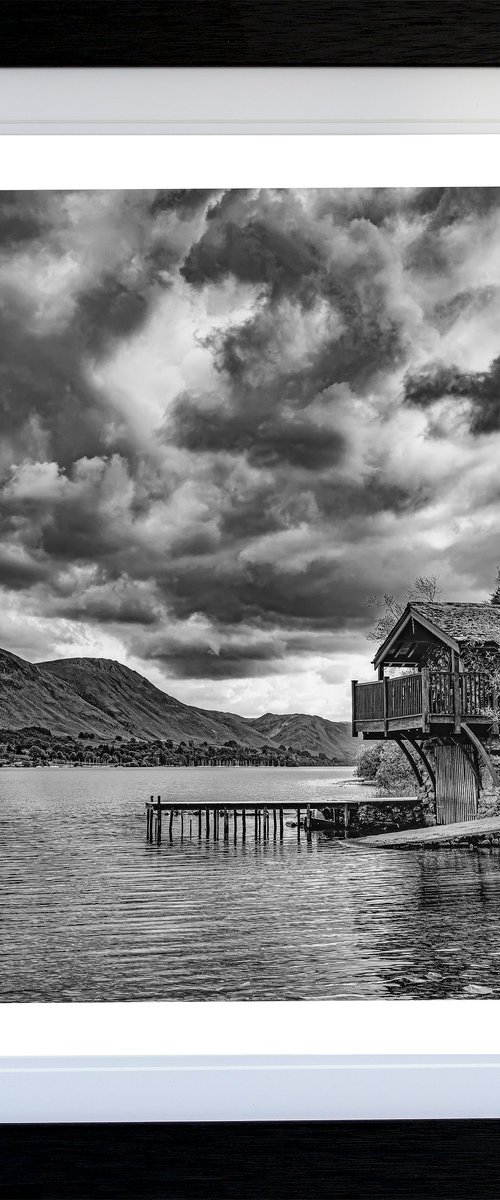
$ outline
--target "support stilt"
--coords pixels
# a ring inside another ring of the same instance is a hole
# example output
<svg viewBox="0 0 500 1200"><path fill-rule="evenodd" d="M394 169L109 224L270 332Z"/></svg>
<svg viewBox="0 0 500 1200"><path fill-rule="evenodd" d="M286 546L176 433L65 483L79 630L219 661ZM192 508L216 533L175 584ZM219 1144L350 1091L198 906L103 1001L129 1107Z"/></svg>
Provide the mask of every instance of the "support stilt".
<svg viewBox="0 0 500 1200"><path fill-rule="evenodd" d="M283 808L280 807L279 814L279 819L280 839L281 843L283 841L284 833L284 819Z"/></svg>
<svg viewBox="0 0 500 1200"><path fill-rule="evenodd" d="M173 833L173 808L171 807L169 811L169 835L170 841L172 841Z"/></svg>
<svg viewBox="0 0 500 1200"><path fill-rule="evenodd" d="M300 813L301 813L300 807L298 807L297 810L297 841L300 841L301 819Z"/></svg>
<svg viewBox="0 0 500 1200"><path fill-rule="evenodd" d="M157 846L161 844L162 823L161 800L161 796L158 796L157 803L157 810L156 833L156 840Z"/></svg>
<svg viewBox="0 0 500 1200"><path fill-rule="evenodd" d="M246 838L246 811L244 807L242 810L242 842L245 842Z"/></svg>

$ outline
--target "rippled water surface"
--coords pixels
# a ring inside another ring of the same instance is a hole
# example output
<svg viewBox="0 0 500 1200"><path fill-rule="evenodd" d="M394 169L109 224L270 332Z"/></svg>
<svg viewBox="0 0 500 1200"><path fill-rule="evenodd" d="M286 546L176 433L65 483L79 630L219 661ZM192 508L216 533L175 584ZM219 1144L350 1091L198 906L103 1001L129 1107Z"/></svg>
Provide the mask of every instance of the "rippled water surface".
<svg viewBox="0 0 500 1200"><path fill-rule="evenodd" d="M246 844L199 839L196 819L189 839L189 819L184 818L184 842L180 841L180 818L175 818L173 844L165 837L161 847L146 844L144 801L152 792L174 800L270 799L313 803L329 794L333 781L350 773L347 769L63 769L3 769L0 773L0 997L2 1001L280 999L493 997L500 995L500 859L496 853L428 849L422 852L371 849L314 834L311 843L286 826L284 842L255 843L249 820Z"/></svg>

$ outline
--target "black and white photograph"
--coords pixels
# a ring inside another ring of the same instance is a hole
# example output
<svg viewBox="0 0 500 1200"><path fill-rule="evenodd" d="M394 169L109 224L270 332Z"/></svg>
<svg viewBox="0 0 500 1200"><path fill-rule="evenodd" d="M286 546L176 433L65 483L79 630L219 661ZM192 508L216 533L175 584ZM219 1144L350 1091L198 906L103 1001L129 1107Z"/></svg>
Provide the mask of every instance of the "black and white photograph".
<svg viewBox="0 0 500 1200"><path fill-rule="evenodd" d="M425 187L19 191L0 195L0 1003L148 1001L478 1000L500 998L500 187Z"/></svg>

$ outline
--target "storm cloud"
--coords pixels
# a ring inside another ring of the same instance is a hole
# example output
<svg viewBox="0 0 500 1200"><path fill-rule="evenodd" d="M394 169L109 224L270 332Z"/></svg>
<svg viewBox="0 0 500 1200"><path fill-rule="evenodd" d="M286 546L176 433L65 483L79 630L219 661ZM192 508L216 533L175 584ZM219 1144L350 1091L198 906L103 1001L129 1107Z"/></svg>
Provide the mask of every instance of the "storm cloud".
<svg viewBox="0 0 500 1200"><path fill-rule="evenodd" d="M411 404L429 409L435 403L448 397L460 401L466 401L468 406L470 431L474 434L486 434L500 429L500 356L492 361L488 370L474 373L467 373L454 366L435 365L414 376L410 375L405 379L405 400Z"/></svg>
<svg viewBox="0 0 500 1200"><path fill-rule="evenodd" d="M373 651L365 636L374 620L365 596L386 591L402 595L413 576L439 574L444 597L485 599L495 576L500 519L498 471L500 444L500 189L379 189L0 193L0 645L33 658L102 653L126 661L183 700L250 715L264 709L321 711L332 718L347 715L350 677L367 674Z"/></svg>

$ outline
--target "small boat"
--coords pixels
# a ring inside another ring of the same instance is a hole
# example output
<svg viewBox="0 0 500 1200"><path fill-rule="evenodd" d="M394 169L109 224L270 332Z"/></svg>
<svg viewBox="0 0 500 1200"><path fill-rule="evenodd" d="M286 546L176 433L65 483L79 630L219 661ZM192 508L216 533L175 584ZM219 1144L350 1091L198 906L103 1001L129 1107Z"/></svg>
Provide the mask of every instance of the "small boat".
<svg viewBox="0 0 500 1200"><path fill-rule="evenodd" d="M339 831L338 816L336 823L334 809L327 806L321 809L315 808L311 810L309 821L310 830L322 830L334 833Z"/></svg>

